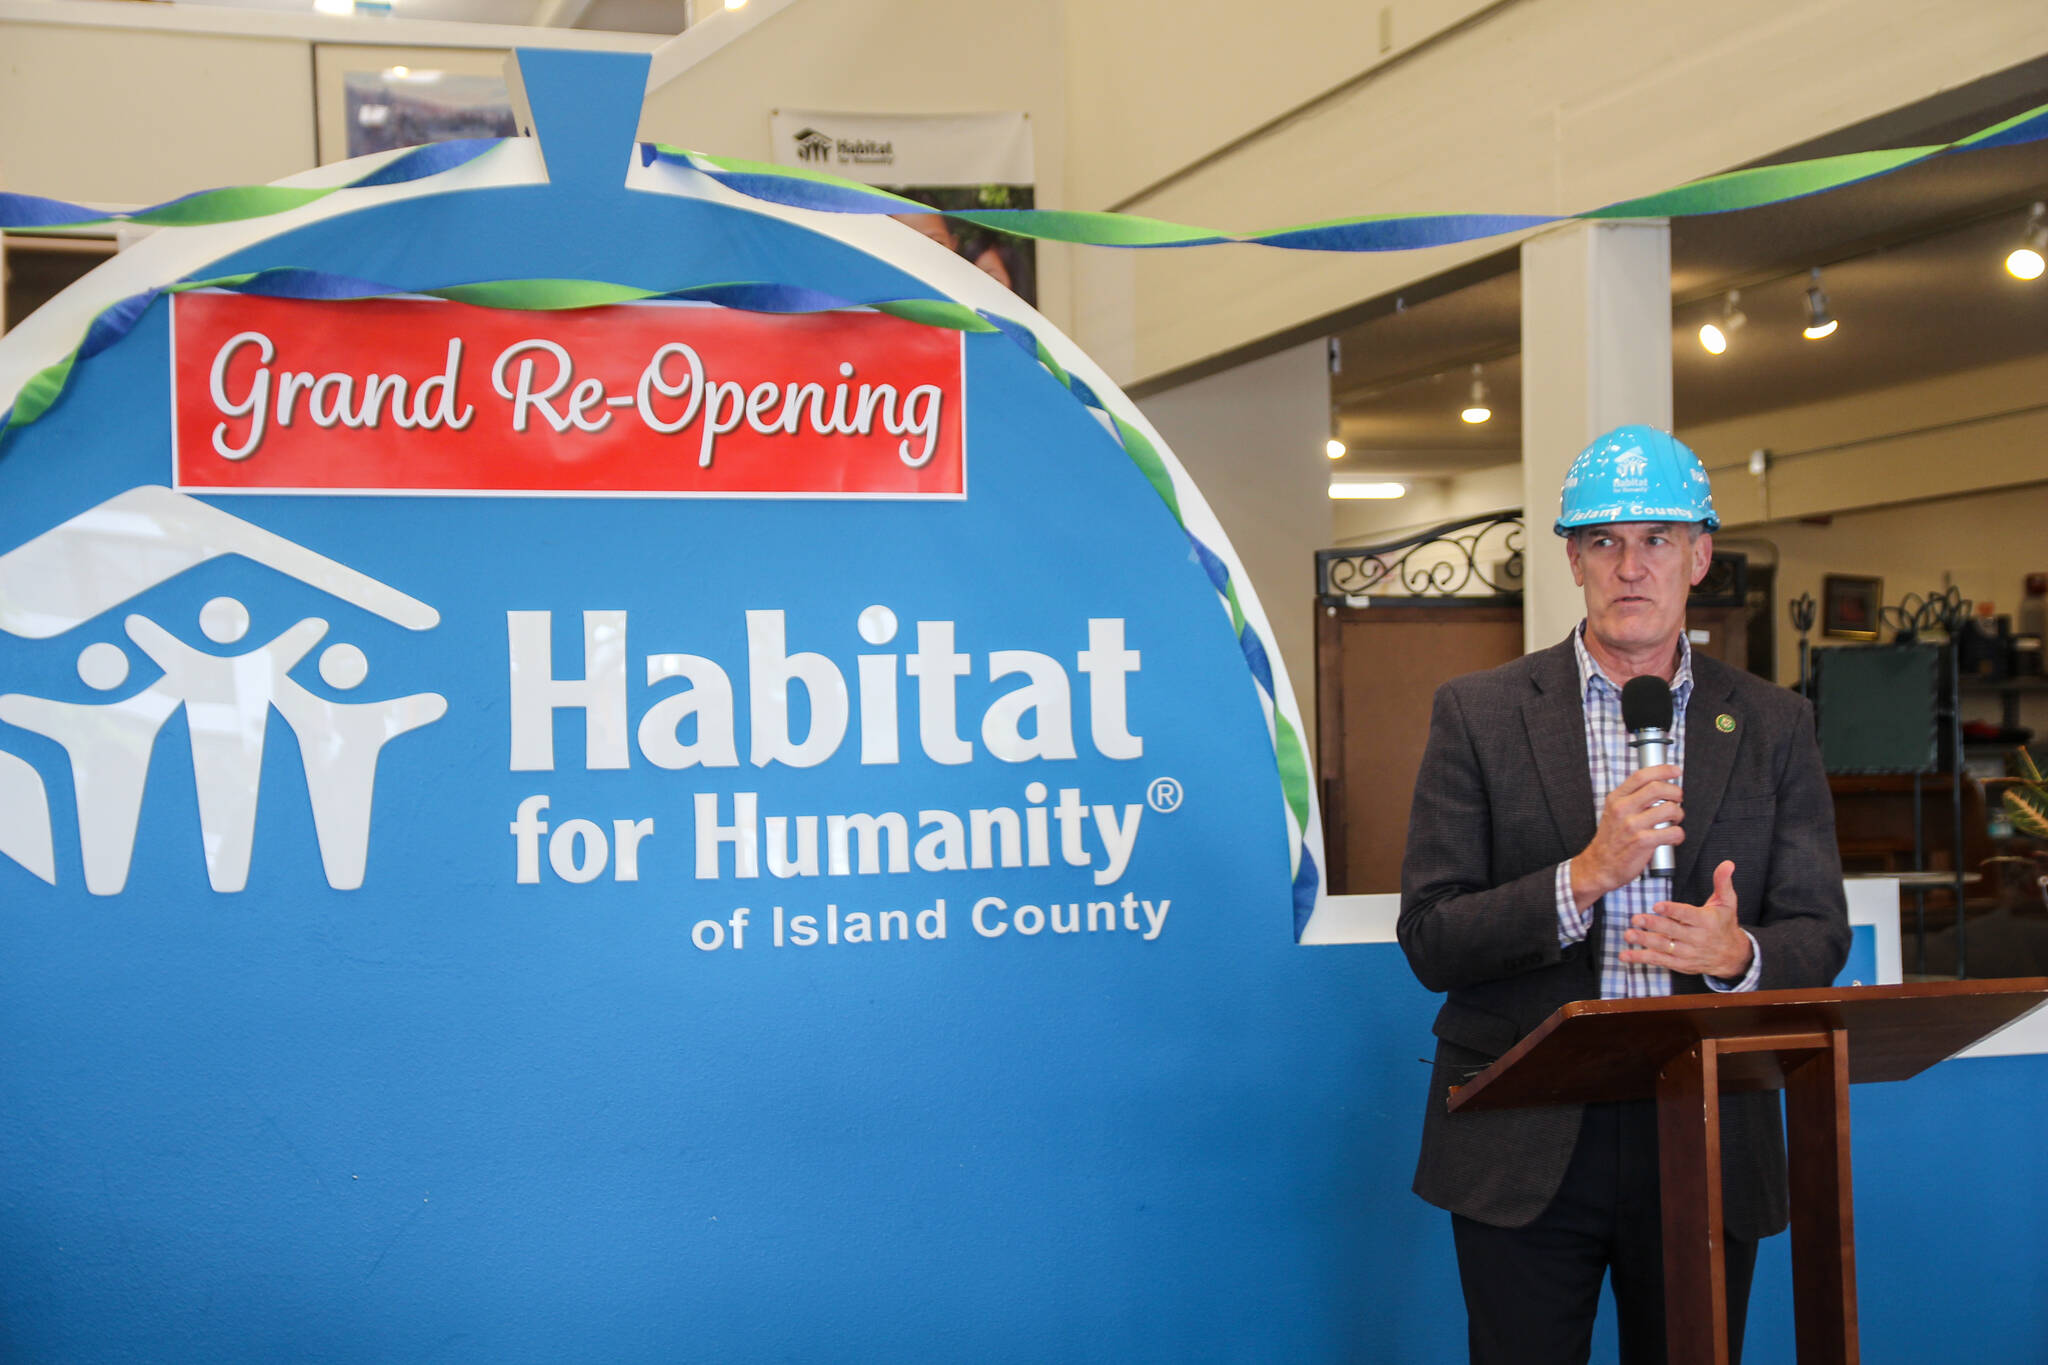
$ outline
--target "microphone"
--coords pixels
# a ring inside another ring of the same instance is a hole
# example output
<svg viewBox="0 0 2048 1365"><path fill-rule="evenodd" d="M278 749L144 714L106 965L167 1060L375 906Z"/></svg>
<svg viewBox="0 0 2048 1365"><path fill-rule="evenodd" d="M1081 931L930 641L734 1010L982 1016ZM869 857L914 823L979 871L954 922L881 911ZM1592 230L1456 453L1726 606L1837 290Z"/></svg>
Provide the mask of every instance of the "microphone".
<svg viewBox="0 0 2048 1365"><path fill-rule="evenodd" d="M1636 770L1669 763L1674 717L1673 699L1669 685L1661 678L1645 675L1630 679L1622 688L1621 701L1623 722L1629 733L1628 744L1634 752ZM1652 875L1668 877L1675 874L1675 855L1672 845L1659 845L1653 852L1648 870Z"/></svg>

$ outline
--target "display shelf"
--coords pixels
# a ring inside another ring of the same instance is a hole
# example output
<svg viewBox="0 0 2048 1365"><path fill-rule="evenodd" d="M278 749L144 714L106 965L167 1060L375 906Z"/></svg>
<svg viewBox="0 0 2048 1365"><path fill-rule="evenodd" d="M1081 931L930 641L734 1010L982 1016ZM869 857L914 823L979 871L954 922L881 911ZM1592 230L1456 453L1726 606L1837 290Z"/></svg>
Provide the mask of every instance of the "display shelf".
<svg viewBox="0 0 2048 1365"><path fill-rule="evenodd" d="M2048 678L2037 676L2025 676L1994 680L1964 676L1958 681L1963 696L1998 696L2001 704L2001 725L2007 729L2026 728L2021 725L2021 708L2023 699L2030 696L2048 696Z"/></svg>
<svg viewBox="0 0 2048 1365"><path fill-rule="evenodd" d="M1995 679L1965 676L1960 680L1964 694L2007 694L2048 693L2048 677L2030 676Z"/></svg>

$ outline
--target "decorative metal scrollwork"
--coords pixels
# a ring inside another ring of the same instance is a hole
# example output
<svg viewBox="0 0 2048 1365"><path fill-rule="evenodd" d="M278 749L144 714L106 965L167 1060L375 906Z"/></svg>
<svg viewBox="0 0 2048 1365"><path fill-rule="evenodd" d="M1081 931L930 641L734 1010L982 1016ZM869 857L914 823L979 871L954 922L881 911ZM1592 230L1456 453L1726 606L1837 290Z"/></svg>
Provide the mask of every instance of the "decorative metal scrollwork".
<svg viewBox="0 0 2048 1365"><path fill-rule="evenodd" d="M1348 598L1379 596L1444 600L1446 604L1494 605L1521 602L1524 531L1520 511L1508 511L1453 522L1386 544L1317 551L1318 596L1328 605L1341 605Z"/></svg>
<svg viewBox="0 0 2048 1365"><path fill-rule="evenodd" d="M1317 594L1324 605L1337 606L1368 597L1445 605L1519 605L1522 600L1525 525L1519 508L1444 524L1385 544L1317 551ZM1694 606L1744 606L1748 584L1747 557L1739 553L1715 553L1703 581L1692 589L1689 599Z"/></svg>
<svg viewBox="0 0 2048 1365"><path fill-rule="evenodd" d="M1972 602L1962 596L1958 588L1952 586L1943 592L1923 597L1919 594L1907 593L1898 604L1883 607L1879 614L1880 625L1892 628L1899 644L1911 643L1928 632L1938 632L1953 640L1970 616Z"/></svg>
<svg viewBox="0 0 2048 1365"><path fill-rule="evenodd" d="M1811 630L1816 621L1817 605L1812 593L1803 593L1788 604L1791 622L1795 629L1799 631L1803 639Z"/></svg>

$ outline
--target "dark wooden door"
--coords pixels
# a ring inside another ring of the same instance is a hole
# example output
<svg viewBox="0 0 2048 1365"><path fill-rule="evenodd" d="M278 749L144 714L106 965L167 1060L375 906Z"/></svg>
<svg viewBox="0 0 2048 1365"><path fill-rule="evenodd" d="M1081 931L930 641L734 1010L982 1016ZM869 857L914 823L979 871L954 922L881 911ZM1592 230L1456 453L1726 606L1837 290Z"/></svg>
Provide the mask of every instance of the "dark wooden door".
<svg viewBox="0 0 2048 1365"><path fill-rule="evenodd" d="M1427 736L1432 696L1437 686L1453 677L1508 662L1524 653L1520 606L1407 606L1376 603L1369 607L1326 607L1318 620L1318 757L1331 891L1341 894L1398 891L1411 794Z"/></svg>
<svg viewBox="0 0 2048 1365"><path fill-rule="evenodd" d="M1750 667L1752 613L1750 607L1707 607L1693 606L1688 608L1686 624L1691 636L1694 651L1717 659L1741 670L1748 671Z"/></svg>

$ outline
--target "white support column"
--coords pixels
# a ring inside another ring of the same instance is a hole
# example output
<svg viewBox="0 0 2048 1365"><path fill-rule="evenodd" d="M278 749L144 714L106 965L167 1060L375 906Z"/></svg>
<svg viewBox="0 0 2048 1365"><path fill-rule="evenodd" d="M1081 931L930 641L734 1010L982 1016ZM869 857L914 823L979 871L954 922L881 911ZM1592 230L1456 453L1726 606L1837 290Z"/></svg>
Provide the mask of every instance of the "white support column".
<svg viewBox="0 0 2048 1365"><path fill-rule="evenodd" d="M1521 247L1523 496L1525 510L1524 629L1526 650L1540 649L1561 640L1584 613L1561 543L1552 532L1563 478L1572 460L1594 437L1623 423L1640 422L1669 429L1673 421L1669 228L1660 222L1576 223L1531 239Z"/></svg>

